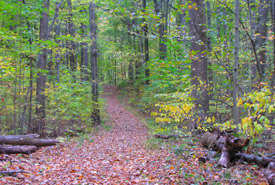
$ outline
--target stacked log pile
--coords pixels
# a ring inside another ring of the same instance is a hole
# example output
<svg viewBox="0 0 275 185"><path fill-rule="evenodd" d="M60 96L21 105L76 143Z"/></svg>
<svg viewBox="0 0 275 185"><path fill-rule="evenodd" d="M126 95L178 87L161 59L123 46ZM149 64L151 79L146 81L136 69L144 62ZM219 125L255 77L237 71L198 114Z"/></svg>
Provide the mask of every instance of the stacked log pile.
<svg viewBox="0 0 275 185"><path fill-rule="evenodd" d="M59 141L55 140L47 139L40 139L38 134L31 134L29 135L12 135L0 136L0 154L20 154L18 153L24 154L28 154L36 152L39 148L39 147L56 145ZM13 145L11 146L5 146L7 145Z"/></svg>

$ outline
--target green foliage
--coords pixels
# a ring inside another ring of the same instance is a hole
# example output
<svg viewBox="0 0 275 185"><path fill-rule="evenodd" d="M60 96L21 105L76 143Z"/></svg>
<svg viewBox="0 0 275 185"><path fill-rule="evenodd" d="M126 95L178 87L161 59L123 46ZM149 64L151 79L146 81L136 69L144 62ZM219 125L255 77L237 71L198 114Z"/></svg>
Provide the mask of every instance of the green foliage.
<svg viewBox="0 0 275 185"><path fill-rule="evenodd" d="M271 129L272 126L270 121L274 121L269 119L273 117L275 104L273 99L274 93L266 86L260 89L252 91L246 94L241 98L238 99L238 106L241 111L242 109L242 116L239 125L233 124L232 119L222 124L213 124L224 130L228 129L232 129L239 128L240 134L244 136L248 136L252 138L257 139L263 131Z"/></svg>
<svg viewBox="0 0 275 185"><path fill-rule="evenodd" d="M252 137L256 137L263 132L263 131L271 128L270 122L270 118L274 112L274 106L275 106L273 98L274 97L274 93L269 89L266 87L261 88L263 89L253 91L247 94L245 94L243 98L240 98L237 105L247 111L247 116L243 118L242 117L241 123L239 127L243 134L244 134L248 135Z"/></svg>
<svg viewBox="0 0 275 185"><path fill-rule="evenodd" d="M48 112L47 110L49 120L66 121L73 120L86 124L91 124L91 111L93 108L94 103L92 100L91 90L91 86L89 82L81 82L77 81L70 75L68 70L64 69L61 76L59 83L48 87L46 91L46 95L48 98Z"/></svg>

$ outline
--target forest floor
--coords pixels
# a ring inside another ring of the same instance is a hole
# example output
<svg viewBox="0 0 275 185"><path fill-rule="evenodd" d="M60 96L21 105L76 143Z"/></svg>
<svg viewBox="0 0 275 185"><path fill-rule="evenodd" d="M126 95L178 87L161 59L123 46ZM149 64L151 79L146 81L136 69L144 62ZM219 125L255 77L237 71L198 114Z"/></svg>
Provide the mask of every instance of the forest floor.
<svg viewBox="0 0 275 185"><path fill-rule="evenodd" d="M23 170L27 173L19 173L12 176L8 175L0 176L0 184L103 184L267 184L260 168L254 165L240 164L228 169L224 169L215 165L216 161L199 164L198 157L205 154L205 150L196 145L191 148L187 148L182 154L178 155L171 149L172 145L171 142L181 142L176 140L168 141L157 141L159 145L156 147L148 147L150 139L152 140L144 123L118 99L118 92L116 87L106 86L104 95L103 96L106 100L106 111L109 117L105 127L110 129L101 129L90 137L86 137L82 139L72 139L56 146L44 147L35 153L28 155L10 155L8 160L0 162L0 171Z"/></svg>

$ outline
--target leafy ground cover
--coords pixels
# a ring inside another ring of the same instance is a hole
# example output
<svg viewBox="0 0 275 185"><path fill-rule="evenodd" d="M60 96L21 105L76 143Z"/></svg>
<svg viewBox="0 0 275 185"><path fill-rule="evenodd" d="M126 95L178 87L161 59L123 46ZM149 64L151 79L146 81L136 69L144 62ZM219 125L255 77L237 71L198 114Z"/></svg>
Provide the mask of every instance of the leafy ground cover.
<svg viewBox="0 0 275 185"><path fill-rule="evenodd" d="M102 129L94 135L80 139L74 139L56 146L42 148L34 154L28 155L10 155L6 161L0 162L0 171L23 170L27 173L20 173L12 175L2 175L0 179L0 184L267 184L262 171L259 167L252 164L237 164L228 169L224 169L216 165L215 159L202 163L198 162L199 157L205 155L207 151L195 143L193 146L188 145L186 141L178 140L173 140L165 141L154 139L149 135L145 124L118 100L118 93L116 88L108 85L105 89L104 97L107 103L106 110L110 117L108 124L111 129ZM173 150L173 146L182 146L179 148Z"/></svg>

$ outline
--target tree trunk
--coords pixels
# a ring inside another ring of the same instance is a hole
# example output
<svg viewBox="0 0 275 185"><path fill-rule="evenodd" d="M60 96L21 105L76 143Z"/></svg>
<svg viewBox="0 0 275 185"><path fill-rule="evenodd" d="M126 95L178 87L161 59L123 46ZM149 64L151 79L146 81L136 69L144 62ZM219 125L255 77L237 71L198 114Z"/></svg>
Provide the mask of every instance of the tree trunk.
<svg viewBox="0 0 275 185"><path fill-rule="evenodd" d="M72 38L73 39L75 35L75 33L74 24L72 20L73 16L72 9L72 2L71 0L67 0L68 8L69 8L68 23L68 30L69 34ZM73 40L71 40L69 56L69 61L70 67L72 71L72 72L75 72L77 68L77 64L75 58L75 44ZM75 74L73 73L73 77L75 78Z"/></svg>
<svg viewBox="0 0 275 185"><path fill-rule="evenodd" d="M81 51L81 77L82 75L81 80L84 81L88 81L88 65L89 61L88 52L88 46L87 42L82 42L80 43ZM85 38L87 36L86 33L87 29L87 25L81 24L81 28L80 26L81 31L81 35Z"/></svg>
<svg viewBox="0 0 275 185"><path fill-rule="evenodd" d="M55 65L56 75L56 82L59 83L60 81L60 62L61 58L60 53L60 49L58 49L56 54L55 57L55 63L56 67ZM57 17L56 21L55 32L56 37L59 37L61 34L61 25L59 20ZM56 42L59 46L60 44L60 43L59 39L56 39ZM60 5L58 4L60 3L56 2L56 6Z"/></svg>
<svg viewBox="0 0 275 185"><path fill-rule="evenodd" d="M96 15L95 13L96 7L94 3L90 3L89 5L90 19L90 36L92 44L91 45L91 62L92 90L92 99L94 103L93 110L91 118L92 118L92 124L97 125L101 123L99 106L98 101L99 96L98 83L98 78L97 55L97 35L96 30L97 32Z"/></svg>
<svg viewBox="0 0 275 185"><path fill-rule="evenodd" d="M134 81L133 63L134 59L132 58L135 56L132 56L129 62L128 69L128 75L129 81L132 85ZM128 24L128 43L131 48L133 41L132 43L131 32L131 28L132 28L131 24Z"/></svg>
<svg viewBox="0 0 275 185"><path fill-rule="evenodd" d="M204 1L198 0L192 0L190 4L193 7L189 10L190 18L189 25L190 29L191 43L191 48L190 46L192 60L191 65L191 82L194 87L192 91L192 95L195 100L195 109L202 111L206 114L209 109L209 101L207 88L208 84L207 73L207 66L208 62L207 57L207 47L206 42L207 44L206 27L206 18L204 10Z"/></svg>
<svg viewBox="0 0 275 185"><path fill-rule="evenodd" d="M238 80L238 74L239 56L239 17L240 9L239 11L240 5L240 1L238 0L236 0L235 9L235 39L234 54L234 58L233 75L233 117L235 124L238 124L238 108L237 104L238 86L237 88Z"/></svg>
<svg viewBox="0 0 275 185"><path fill-rule="evenodd" d="M169 0L154 0L155 9L156 15L160 15L160 17L159 22L160 20L159 27L159 45L160 59L165 59L167 56L167 46L165 43L166 38L167 28L168 21L163 20L166 19L167 19L168 13L168 6ZM167 1L167 3L164 2Z"/></svg>
<svg viewBox="0 0 275 185"><path fill-rule="evenodd" d="M36 117L37 117L35 125L34 131L42 135L46 134L45 133L45 125L46 113L45 111L46 107L45 103L46 99L45 95L46 81L46 73L44 72L38 72L37 77L36 99L37 103L36 108ZM48 12L49 8L49 0L44 0L43 2L45 10L42 13L40 20L40 39L45 41L47 38L48 30L49 16ZM45 48L44 47L39 55L37 66L39 70L46 70L47 60L47 49Z"/></svg>
<svg viewBox="0 0 275 185"><path fill-rule="evenodd" d="M258 58L259 63L257 63L258 67L257 67L260 79L260 81L262 81L265 73L266 57L266 49L267 31L268 13L269 0L260 0L260 4L258 10L258 14L259 14L257 22L256 32L256 41L255 41Z"/></svg>
<svg viewBox="0 0 275 185"><path fill-rule="evenodd" d="M148 30L148 26L145 19L143 19L144 29L144 54L145 70L145 75L146 81L144 82L148 85L150 82L149 78L150 74L149 65L148 67L149 57L149 47ZM141 1L143 2L143 12L147 11L146 10L146 0Z"/></svg>

